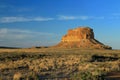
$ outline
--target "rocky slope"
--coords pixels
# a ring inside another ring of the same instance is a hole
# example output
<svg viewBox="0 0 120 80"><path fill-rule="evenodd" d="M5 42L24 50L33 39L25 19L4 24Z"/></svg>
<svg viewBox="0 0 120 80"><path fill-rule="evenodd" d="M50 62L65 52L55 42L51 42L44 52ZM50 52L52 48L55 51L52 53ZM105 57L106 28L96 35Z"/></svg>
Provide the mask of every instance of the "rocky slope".
<svg viewBox="0 0 120 80"><path fill-rule="evenodd" d="M93 29L92 29L88 27L79 27L77 28L68 30L68 33L62 37L62 39L60 43L53 47L69 48L78 48L93 49L113 49L109 46L107 46L100 42L94 38L94 34Z"/></svg>

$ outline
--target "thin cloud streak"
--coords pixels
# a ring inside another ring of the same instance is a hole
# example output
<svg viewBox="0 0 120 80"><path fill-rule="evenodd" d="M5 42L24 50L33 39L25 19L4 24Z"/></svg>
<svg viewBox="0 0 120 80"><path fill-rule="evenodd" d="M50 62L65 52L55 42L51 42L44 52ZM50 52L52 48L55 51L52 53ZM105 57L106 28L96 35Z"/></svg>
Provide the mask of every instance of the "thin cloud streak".
<svg viewBox="0 0 120 80"><path fill-rule="evenodd" d="M68 16L62 15L58 15L58 20L82 20L95 19L104 19L104 17L100 17L90 16Z"/></svg>
<svg viewBox="0 0 120 80"><path fill-rule="evenodd" d="M59 15L58 18L58 20L76 20L74 19L86 20L90 17L86 16L71 16Z"/></svg>
<svg viewBox="0 0 120 80"><path fill-rule="evenodd" d="M100 17L90 16L68 16L62 15L58 15L58 17L57 18L45 17L31 17L33 18L29 17L13 17L15 16L11 17L1 17L0 19L0 23L9 23L22 22L27 22L36 21L34 22L38 21L36 22L46 21L59 20L85 20L94 19L92 20L97 19L104 19L104 17Z"/></svg>
<svg viewBox="0 0 120 80"><path fill-rule="evenodd" d="M21 17L4 17L0 18L0 23L9 23L20 22L24 22L37 21L47 21L54 20L54 18L50 18L38 17L31 18Z"/></svg>

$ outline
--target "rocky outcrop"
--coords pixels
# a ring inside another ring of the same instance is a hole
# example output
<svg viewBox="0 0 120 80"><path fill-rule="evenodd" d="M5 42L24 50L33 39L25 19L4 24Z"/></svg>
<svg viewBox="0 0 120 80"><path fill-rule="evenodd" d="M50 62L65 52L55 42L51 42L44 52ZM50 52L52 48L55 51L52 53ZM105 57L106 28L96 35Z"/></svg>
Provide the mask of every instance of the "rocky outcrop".
<svg viewBox="0 0 120 80"><path fill-rule="evenodd" d="M62 39L60 43L55 46L55 47L68 48L82 48L89 49L87 48L92 49L113 49L110 47L105 45L94 38L94 34L93 29L92 29L88 27L79 27L77 28L68 30L68 33L62 37Z"/></svg>

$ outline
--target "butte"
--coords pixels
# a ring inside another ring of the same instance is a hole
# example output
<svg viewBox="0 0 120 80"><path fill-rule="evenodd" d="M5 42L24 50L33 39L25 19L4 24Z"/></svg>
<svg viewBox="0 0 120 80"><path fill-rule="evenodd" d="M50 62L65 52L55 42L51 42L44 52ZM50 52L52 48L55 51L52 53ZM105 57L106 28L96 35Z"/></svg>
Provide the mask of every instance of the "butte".
<svg viewBox="0 0 120 80"><path fill-rule="evenodd" d="M93 29L92 29L89 27L79 27L77 28L68 30L67 34L62 37L61 42L54 46L54 47L65 48L74 48L89 49L112 49L112 47L105 45L94 38L94 34Z"/></svg>

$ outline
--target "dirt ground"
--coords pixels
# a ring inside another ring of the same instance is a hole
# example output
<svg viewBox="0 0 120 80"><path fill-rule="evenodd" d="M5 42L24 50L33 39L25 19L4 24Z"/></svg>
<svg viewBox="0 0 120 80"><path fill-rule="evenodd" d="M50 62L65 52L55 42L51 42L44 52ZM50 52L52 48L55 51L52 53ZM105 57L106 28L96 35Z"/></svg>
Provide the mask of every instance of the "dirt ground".
<svg viewBox="0 0 120 80"><path fill-rule="evenodd" d="M112 72L108 73L108 74L106 78L106 80L120 80L120 72Z"/></svg>

